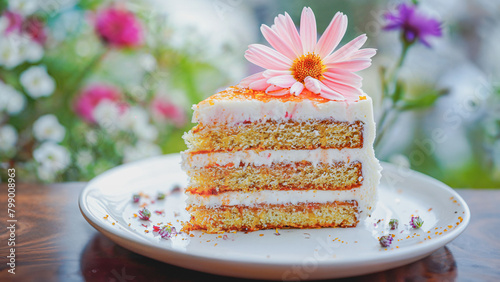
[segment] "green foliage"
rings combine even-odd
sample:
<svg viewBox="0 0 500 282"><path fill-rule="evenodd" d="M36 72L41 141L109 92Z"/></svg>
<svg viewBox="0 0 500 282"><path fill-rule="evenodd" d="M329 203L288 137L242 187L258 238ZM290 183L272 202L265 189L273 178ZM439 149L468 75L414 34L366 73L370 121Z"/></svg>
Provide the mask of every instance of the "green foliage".
<svg viewBox="0 0 500 282"><path fill-rule="evenodd" d="M396 108L397 110L402 111L414 110L423 109L433 106L439 97L443 95L443 92L441 92L433 90L433 91L421 95L415 98L409 99L404 99L397 102ZM398 87L395 88L398 89Z"/></svg>

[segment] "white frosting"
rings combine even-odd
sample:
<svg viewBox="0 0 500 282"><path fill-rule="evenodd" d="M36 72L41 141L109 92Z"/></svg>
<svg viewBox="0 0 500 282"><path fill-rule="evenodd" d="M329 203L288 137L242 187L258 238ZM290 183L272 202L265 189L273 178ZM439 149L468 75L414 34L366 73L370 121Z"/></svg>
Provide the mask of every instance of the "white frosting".
<svg viewBox="0 0 500 282"><path fill-rule="evenodd" d="M319 149L310 150L266 150L262 151L248 150L229 152L218 152L197 154L181 153L183 161L184 170L199 168L215 164L222 166L232 163L237 165L241 163L246 164L252 164L256 166L271 165L274 163L290 163L299 162L306 160L316 166L320 163L327 164L333 164L340 161L347 163L354 161L364 162L372 158L366 149L362 148L349 149L345 148L341 150L335 149Z"/></svg>
<svg viewBox="0 0 500 282"><path fill-rule="evenodd" d="M367 95L365 100L353 101L338 101L318 102L309 100L305 100L300 102L284 102L277 100L272 100L267 102L256 100L249 100L245 98L234 98L226 100L213 100L213 103L201 103L193 106L194 113L192 121L195 123L209 124L217 122L234 123L240 123L245 121L282 120L286 120L303 121L311 119L334 119L338 121L345 121L352 122L358 120L366 121L370 119L372 114L372 99Z"/></svg>
<svg viewBox="0 0 500 282"><path fill-rule="evenodd" d="M299 203L325 203L337 201L349 201L356 200L358 203L358 207L361 213L361 219L373 210L375 206L376 195L373 190L375 187L369 189L361 187L349 190L333 191L314 190L300 191L287 191L265 190L253 192L227 192L217 195L204 196L189 194L186 203L190 205L210 207L218 207L222 205L234 205L253 206L257 204L290 204L295 205Z"/></svg>

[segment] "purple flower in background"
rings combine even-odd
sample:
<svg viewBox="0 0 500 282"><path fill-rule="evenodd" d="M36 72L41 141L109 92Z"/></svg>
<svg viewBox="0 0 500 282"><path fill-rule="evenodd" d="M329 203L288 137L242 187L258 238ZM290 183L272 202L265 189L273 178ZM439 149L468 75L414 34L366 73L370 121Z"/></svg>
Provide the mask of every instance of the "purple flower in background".
<svg viewBox="0 0 500 282"><path fill-rule="evenodd" d="M428 41L428 38L433 36L438 37L442 36L441 23L435 19L426 16L421 14L416 10L417 6L403 3L399 5L394 13L386 13L385 16L387 23L384 27L385 30L395 30L399 29L403 31L405 42L412 43L418 40L428 47L431 47Z"/></svg>

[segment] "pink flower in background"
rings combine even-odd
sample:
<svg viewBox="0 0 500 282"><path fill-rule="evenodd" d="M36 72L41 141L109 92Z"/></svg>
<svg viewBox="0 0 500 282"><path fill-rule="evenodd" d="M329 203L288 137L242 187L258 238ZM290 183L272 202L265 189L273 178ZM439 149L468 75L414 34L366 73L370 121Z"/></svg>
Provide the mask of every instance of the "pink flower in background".
<svg viewBox="0 0 500 282"><path fill-rule="evenodd" d="M176 127L181 127L185 125L187 121L186 114L183 109L167 100L162 98L156 98L152 101L152 109L155 115L162 119L171 121Z"/></svg>
<svg viewBox="0 0 500 282"><path fill-rule="evenodd" d="M321 37L317 40L316 20L313 11L306 6L301 13L300 35L291 18L287 13L277 16L273 26L262 25L261 30L264 37L273 48L259 44L251 44L245 54L245 58L251 62L266 69L266 70L250 76L242 80L240 85L255 90L264 90L271 95L283 95L288 93L299 95L306 89L325 98L333 100L358 99L358 95L364 95L360 88L362 78L353 73L371 66L371 57L375 55L376 50L371 48L360 49L367 39L366 35L362 34L339 49L334 51L342 39L347 29L347 17L338 11Z"/></svg>
<svg viewBox="0 0 500 282"><path fill-rule="evenodd" d="M417 6L402 3L398 6L396 12L384 14L388 24L383 28L386 30L395 30L400 29L403 33L404 38L407 43L412 43L418 39L423 44L428 47L430 47L428 40L429 37L438 37L442 36L441 26L440 22L432 18L429 18L417 11Z"/></svg>
<svg viewBox="0 0 500 282"><path fill-rule="evenodd" d="M47 38L47 35L45 29L44 23L39 19L35 17L30 17L32 18L29 18L23 23L22 28L27 34L29 34L32 39L40 44L44 44Z"/></svg>
<svg viewBox="0 0 500 282"><path fill-rule="evenodd" d="M21 30L22 23L23 19L21 15L14 12L8 11L7 10L4 14L7 18L9 22L8 26L5 31L5 34L9 34L11 32L20 32Z"/></svg>
<svg viewBox="0 0 500 282"><path fill-rule="evenodd" d="M92 85L85 88L77 99L75 103L75 112L81 117L88 122L93 123L95 122L93 115L94 108L98 106L100 102L106 100L118 102L121 98L121 92L116 88L112 86L100 84Z"/></svg>
<svg viewBox="0 0 500 282"><path fill-rule="evenodd" d="M141 26L135 15L131 12L123 8L113 7L98 12L95 24L95 30L104 41L113 46L121 48L122 47L132 47L140 45L142 42L143 35Z"/></svg>

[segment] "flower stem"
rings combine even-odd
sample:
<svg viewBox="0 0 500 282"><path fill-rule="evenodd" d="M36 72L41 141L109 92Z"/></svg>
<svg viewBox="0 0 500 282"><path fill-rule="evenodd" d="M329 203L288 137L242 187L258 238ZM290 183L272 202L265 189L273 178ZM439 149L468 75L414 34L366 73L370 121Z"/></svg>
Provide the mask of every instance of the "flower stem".
<svg viewBox="0 0 500 282"><path fill-rule="evenodd" d="M378 124L378 130L380 133L378 134L374 143L374 147L377 148L386 132L388 126L387 119L390 113L394 111L399 98L398 99L394 99L396 92L396 86L398 79L398 75L406 57L407 53L413 42L409 42L405 40L402 34L402 42L403 44L401 53L399 58L394 68L391 73L387 79L382 78L382 83L383 91L389 91L389 88L392 93L390 95L386 95L389 93L384 93L384 100L389 99L391 101L388 107L383 106L383 110L384 109ZM392 124L396 117L396 116L393 116L389 125ZM393 114L397 115L398 111Z"/></svg>
<svg viewBox="0 0 500 282"><path fill-rule="evenodd" d="M392 87L392 91L394 92L396 83L397 81L399 72L403 64L406 57L408 51L413 42L409 42L402 38L403 42L402 51L398 60L390 76L386 81L390 83Z"/></svg>

